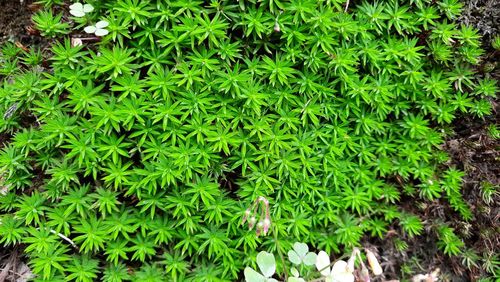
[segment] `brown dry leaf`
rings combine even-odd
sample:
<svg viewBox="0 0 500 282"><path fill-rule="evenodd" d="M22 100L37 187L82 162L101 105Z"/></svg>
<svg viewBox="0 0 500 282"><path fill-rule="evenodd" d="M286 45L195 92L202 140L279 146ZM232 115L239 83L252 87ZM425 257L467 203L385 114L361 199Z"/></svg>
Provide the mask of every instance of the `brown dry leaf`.
<svg viewBox="0 0 500 282"><path fill-rule="evenodd" d="M24 282L31 281L35 276L31 271L29 267L24 263L21 263L18 267L18 271L16 274L16 282Z"/></svg>
<svg viewBox="0 0 500 282"><path fill-rule="evenodd" d="M438 281L439 278L438 278L440 270L438 267L437 269L433 271L430 273L423 275L425 274L422 274L416 275L412 277L412 282L433 282Z"/></svg>

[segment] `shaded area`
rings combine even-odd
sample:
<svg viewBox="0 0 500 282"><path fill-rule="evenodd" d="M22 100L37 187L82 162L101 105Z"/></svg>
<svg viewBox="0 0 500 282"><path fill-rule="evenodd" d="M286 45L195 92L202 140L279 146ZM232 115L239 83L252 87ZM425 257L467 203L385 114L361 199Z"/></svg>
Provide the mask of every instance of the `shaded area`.
<svg viewBox="0 0 500 282"><path fill-rule="evenodd" d="M18 0L2 0L0 3L0 44L7 41L17 42L18 41L24 44L38 41L33 36L28 33L27 29L31 24L31 12L30 8L31 0L26 0L22 1Z"/></svg>
<svg viewBox="0 0 500 282"><path fill-rule="evenodd" d="M483 41L487 44L489 44L491 40L493 35L498 34L500 30L500 0L465 0L461 3L464 3L464 8L462 14L459 19L459 21L467 25L471 25L478 29L483 36Z"/></svg>
<svg viewBox="0 0 500 282"><path fill-rule="evenodd" d="M400 204L402 209L415 214L425 220L426 228L423 235L412 239L404 238L393 229L383 240L366 239L365 246L378 249L387 278L398 279L404 278L409 279L416 273L428 273L440 268L440 281L476 281L482 277L498 277L484 270L488 259L498 258L500 251L500 140L498 135L495 139L494 127L500 125L500 103L498 97L490 100L493 110L491 115L482 119L465 116L457 117L453 123L452 133L442 147L451 158L445 165L465 172L462 188L463 198L469 206L473 214L473 219L467 223L449 205L444 198L432 202L416 201L412 198L403 199ZM500 52L491 48L492 37L500 35L500 0L470 0L464 1L464 10L458 22L477 28L482 39L485 52L477 69L478 76L500 81ZM448 223L465 242L465 254L460 257L448 257L438 250L438 237L435 231L435 226L440 223ZM475 262L466 267L466 258L474 258ZM484 191L489 189L495 192L488 196ZM402 243L408 245L404 250L400 249Z"/></svg>
<svg viewBox="0 0 500 282"><path fill-rule="evenodd" d="M28 32L30 26L32 26L31 18L33 6L31 6L32 0L0 0L0 45L6 42L20 43L24 46L39 46L42 42L41 38ZM20 282L29 281L33 276L29 268L22 259L21 249L2 247L0 250L0 281L13 281ZM0 149L11 137L7 134L0 134Z"/></svg>

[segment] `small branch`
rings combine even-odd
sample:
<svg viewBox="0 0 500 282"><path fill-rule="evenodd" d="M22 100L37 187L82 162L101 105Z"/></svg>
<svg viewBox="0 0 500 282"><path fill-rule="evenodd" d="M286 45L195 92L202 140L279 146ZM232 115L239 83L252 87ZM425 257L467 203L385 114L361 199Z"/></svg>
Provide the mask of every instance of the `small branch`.
<svg viewBox="0 0 500 282"><path fill-rule="evenodd" d="M58 236L62 239L66 241L72 245L75 249L78 249L78 246L70 239L64 235L55 231L55 230L50 229L50 232Z"/></svg>
<svg viewBox="0 0 500 282"><path fill-rule="evenodd" d="M347 0L346 3L345 8L345 12L347 12L349 6L349 2L351 1Z"/></svg>
<svg viewBox="0 0 500 282"><path fill-rule="evenodd" d="M4 267L1 271L0 274L0 281L6 281L10 271L16 271L17 250L17 247L16 247L11 254Z"/></svg>

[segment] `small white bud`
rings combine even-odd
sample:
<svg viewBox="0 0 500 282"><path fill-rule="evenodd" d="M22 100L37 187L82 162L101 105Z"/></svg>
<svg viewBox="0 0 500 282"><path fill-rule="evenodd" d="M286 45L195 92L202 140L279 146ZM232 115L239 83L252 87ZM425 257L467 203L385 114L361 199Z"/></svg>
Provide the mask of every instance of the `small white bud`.
<svg viewBox="0 0 500 282"><path fill-rule="evenodd" d="M280 31L280 27L278 23L279 22L275 22L274 29L275 32L280 32L281 30Z"/></svg>
<svg viewBox="0 0 500 282"><path fill-rule="evenodd" d="M263 221L259 221L257 224L257 229L262 229L264 226L264 222Z"/></svg>
<svg viewBox="0 0 500 282"><path fill-rule="evenodd" d="M71 45L74 47L78 46L82 46L83 45L83 41L79 38L72 38L71 41Z"/></svg>
<svg viewBox="0 0 500 282"><path fill-rule="evenodd" d="M352 255L349 259L347 263L347 272L352 273L354 272L355 268L355 264L356 256L354 255Z"/></svg>
<svg viewBox="0 0 500 282"><path fill-rule="evenodd" d="M371 269L374 275L380 275L384 272L383 271L374 253L369 250L366 250L366 256L369 263Z"/></svg>
<svg viewBox="0 0 500 282"><path fill-rule="evenodd" d="M256 220L255 216L253 216L249 219L248 224L250 230L253 229L254 225L255 227Z"/></svg>

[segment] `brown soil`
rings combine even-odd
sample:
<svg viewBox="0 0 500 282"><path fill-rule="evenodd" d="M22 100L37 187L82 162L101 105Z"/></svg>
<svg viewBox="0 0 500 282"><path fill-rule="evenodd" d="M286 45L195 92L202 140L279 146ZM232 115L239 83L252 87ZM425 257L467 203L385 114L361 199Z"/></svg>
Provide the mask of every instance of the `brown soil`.
<svg viewBox="0 0 500 282"><path fill-rule="evenodd" d="M32 1L30 0L0 0L0 44L6 41L19 42L24 43L22 44L36 43L37 40L27 32L27 27L31 26L31 12L29 6Z"/></svg>
<svg viewBox="0 0 500 282"><path fill-rule="evenodd" d="M32 12L30 8L33 0L0 0L0 45L8 41L19 44L19 46L28 47L45 45L40 37L28 33L28 27L32 26L31 18ZM18 250L4 247L0 249L0 282L7 281L27 281L31 276L31 272L24 262L22 261ZM7 134L0 134L0 148L11 137Z"/></svg>
<svg viewBox="0 0 500 282"><path fill-rule="evenodd" d="M450 161L445 165L464 171L466 175L463 180L462 193L473 214L473 219L466 223L449 205L444 199L431 202L417 201L409 198L400 204L403 209L419 216L424 220L426 227L424 235L411 239L406 238L394 231L383 240L367 240L365 246L379 251L385 271L385 277L407 281L416 273L429 273L438 268L440 269L439 281L477 281L483 277L489 277L494 281L500 281L500 271L497 264L497 273L486 273L482 266L484 257L497 256L500 252L500 139L494 139L489 132L489 126L500 126L500 101L497 97L490 100L493 110L492 115L482 119L465 116L459 117L454 121L452 131L442 148L450 155ZM500 35L500 0L464 0L464 11L459 20L462 23L476 27L481 34L485 53L477 69L479 77L487 77L500 81L500 52L491 47L492 37ZM464 266L460 257L446 257L438 250L437 243L438 239L435 233L435 224L445 222L455 229L456 233L464 240L466 250L472 251L478 255L477 267L468 268ZM488 203L483 199L482 190L483 185L494 185L497 192ZM409 245L405 251L398 251L395 246L396 239L403 239ZM412 271L411 275L405 275L405 271Z"/></svg>
<svg viewBox="0 0 500 282"><path fill-rule="evenodd" d="M498 254L500 250L500 194L494 195L490 202L485 202L481 193L483 185L500 185L500 139L492 139L487 128L492 124L500 124L500 117L495 114L483 120L471 119L463 117L457 120L453 135L444 143L443 148L450 156L450 160L446 165L466 172L463 182L462 190L465 200L473 212L473 219L468 222L463 220L457 212L453 211L445 199L436 200L432 202L408 200L401 203L401 207L408 212L418 215L425 222L425 231L423 235L412 239L405 238L403 234L397 234L397 227L383 240L367 240L366 247L377 249L382 258L382 264L385 268L386 278L404 278L404 272L411 270L412 274L406 277L407 279L416 273L429 273L437 268L441 270L440 281L476 281L481 277L485 277L499 275L485 272L481 267L482 261L477 261L479 267L465 268L460 257L448 257L438 250L436 228L437 224L445 222L455 229L456 233L464 240L465 249L473 251L480 257ZM405 251L398 251L394 243L398 240L403 240L409 245Z"/></svg>
<svg viewBox="0 0 500 282"><path fill-rule="evenodd" d="M494 35L498 35L500 32L500 0L465 0L461 3L464 3L464 8L462 13L459 19L459 21L467 25L471 25L478 29L483 36L483 41L488 44Z"/></svg>

